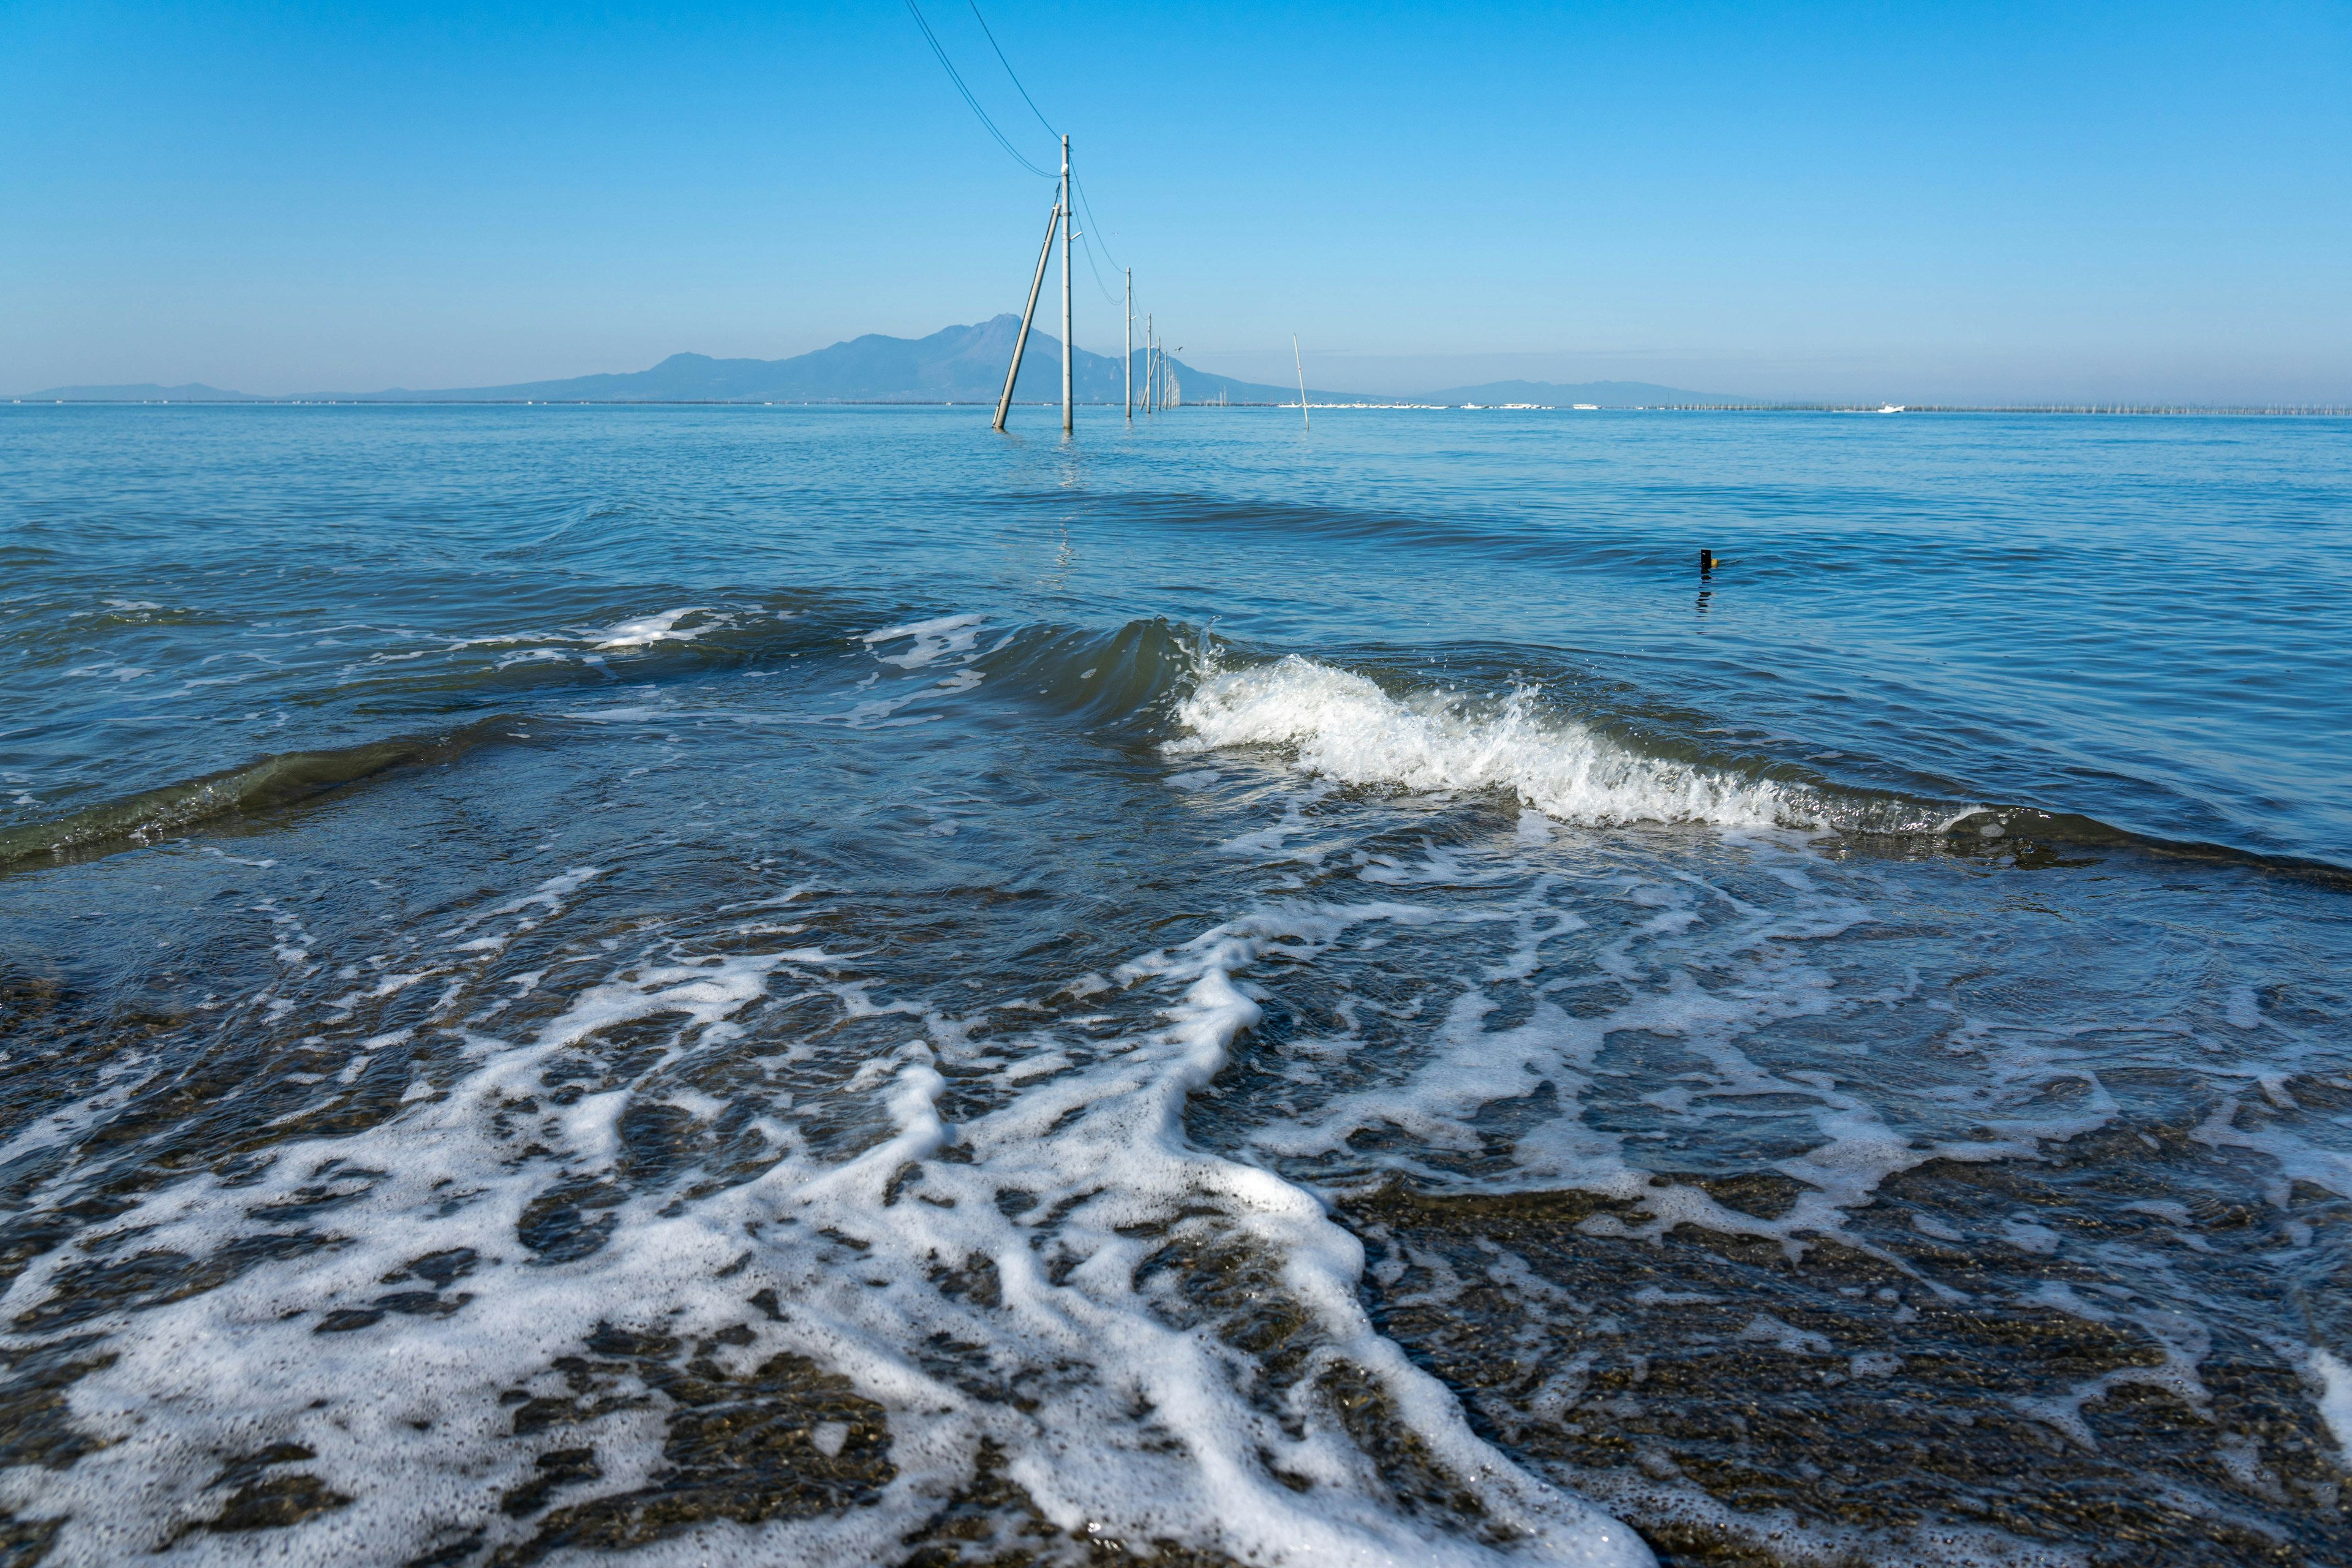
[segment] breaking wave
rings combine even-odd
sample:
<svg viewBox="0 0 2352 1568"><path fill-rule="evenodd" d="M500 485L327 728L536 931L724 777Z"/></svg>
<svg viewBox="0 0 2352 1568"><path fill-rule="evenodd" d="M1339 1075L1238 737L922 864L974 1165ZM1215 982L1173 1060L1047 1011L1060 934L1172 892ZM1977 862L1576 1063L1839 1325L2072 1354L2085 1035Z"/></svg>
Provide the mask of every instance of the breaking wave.
<svg viewBox="0 0 2352 1568"><path fill-rule="evenodd" d="M1208 673L1176 710L1190 733L1166 744L1176 754L1252 743L1294 747L1299 766L1341 783L1424 790L1504 790L1557 820L1590 825L1654 822L1699 822L1734 827L1817 827L1824 825L1819 803L1779 784L1632 752L1580 723L1544 711L1535 692L1518 688L1499 702L1480 703L1446 691L1395 698L1365 676L1293 655L1266 665Z"/></svg>

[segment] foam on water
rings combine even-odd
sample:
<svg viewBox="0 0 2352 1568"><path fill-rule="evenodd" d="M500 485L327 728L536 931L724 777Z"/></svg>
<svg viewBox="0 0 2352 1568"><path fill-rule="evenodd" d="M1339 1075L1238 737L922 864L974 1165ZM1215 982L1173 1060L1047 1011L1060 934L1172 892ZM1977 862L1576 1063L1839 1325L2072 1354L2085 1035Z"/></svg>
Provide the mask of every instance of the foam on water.
<svg viewBox="0 0 2352 1568"><path fill-rule="evenodd" d="M1926 1006L1915 976L1859 987L1822 956L1882 916L1796 838L1736 838L1739 882L1635 858L1563 875L1522 816L1475 844L1369 845L1349 808L1319 785L1258 804L1321 843L1318 892L1277 900L1104 973L1053 973L962 1015L892 998L844 941L806 942L812 921L854 934L859 916L803 882L739 907L729 942L655 937L622 953L572 923L604 873L583 865L452 919L397 963L344 980L321 936L265 898L290 1008L314 977L320 1029L350 1028L342 1084L431 1037L394 1116L356 1134L288 1138L259 1164L180 1177L24 1268L0 1303L9 1351L110 1356L71 1386L71 1419L93 1447L70 1467L0 1474L0 1506L59 1526L50 1561L248 1561L256 1537L223 1531L256 1486L331 1504L269 1542L307 1559L525 1550L547 1521L658 1496L682 1394L613 1346L695 1346L708 1379L845 1378L775 1440L845 1489L834 1503L639 1537L652 1563L758 1552L814 1563L880 1561L973 1479L982 1454L1068 1539L1181 1540L1260 1563L1642 1562L1639 1541L1559 1486L1562 1479L1655 1524L1680 1519L1796 1562L2056 1564L2075 1554L1943 1524L1893 1536L1729 1509L1665 1472L1548 1478L1500 1453L1366 1311L1365 1289L1388 1291L1387 1310L1461 1311L1486 1282L1410 1242L1381 1240L1377 1263L1331 1207L1400 1176L1433 1194L1581 1191L1606 1201L1575 1227L1591 1246L1661 1245L1683 1229L1766 1242L1796 1266L1828 1244L1885 1265L1917 1301L1977 1301L1864 1223L1889 1180L1928 1164L2031 1163L2117 1118L2097 1054L2008 1019L1952 1015L1943 1041L1898 1062L1904 1089L1771 1056L1769 1040L1850 1016ZM2100 1448L2090 1411L2140 1390L2213 1423L2210 1331L2168 1307L2069 1284L2109 1246L2016 1212L1957 1225L1916 1213L1916 1233L2078 1271L2021 1290L2016 1301L2137 1337L2152 1355L2011 1404L2084 1453ZM2342 1159L2294 1131L2283 1075L2326 1049L2264 1019L2281 1054L2218 1066L2247 1089L2194 1131L2201 1145L2258 1152L2287 1179L2352 1190ZM1727 1311L1726 1342L1873 1382L1901 1379L1906 1358L1779 1310L1652 1283L1628 1300L1643 1311ZM1792 1199L1769 1215L1670 1171L1623 1119L1630 1105L1721 1143L1768 1129ZM1308 973L1337 994L1330 1028L1287 1028L1249 1064L1283 1088L1226 1100L1213 1149L1189 1121L1273 996ZM1353 1385L1483 1521L1402 1510L1334 1390ZM201 1292L82 1307L94 1270L189 1259L223 1278ZM737 1144L651 1176L628 1162L625 1124L657 1112ZM128 1055L93 1095L19 1135L10 1158L81 1137L154 1071ZM2352 1379L2326 1348L2281 1345L2340 1445ZM1507 1251L1483 1267L1516 1300L1571 1319L1595 1310ZM421 1026L367 1032L366 1009L409 993L437 995ZM753 1061L831 1066L788 1094L739 1070ZM1591 1370L1564 1369L1530 1406L1566 1420ZM1229 1305L1187 1293L1186 1257L1244 1284ZM2216 1432L2216 1460L2260 1481L2267 1460L2241 1436ZM74 1204L83 1177L70 1160L32 1196L38 1208ZM850 1021L895 1031L837 1060L827 1032ZM1188 780L1188 800L1253 788L1243 770ZM552 992L562 1005L529 1028L500 1030L513 1006ZM2221 986L2214 1015L2242 1038L2242 987ZM494 965L527 942L551 955L493 980ZM2152 1198L2137 1206L2191 1235L2188 1208ZM1255 847L1272 868L1298 864L1278 840Z"/></svg>
<svg viewBox="0 0 2352 1568"><path fill-rule="evenodd" d="M657 643L691 641L725 622L716 619L696 627L680 631L677 624L689 616L706 613L704 606L691 605L621 622L604 631L594 644L597 648L609 650L645 647Z"/></svg>
<svg viewBox="0 0 2352 1568"><path fill-rule="evenodd" d="M1719 886L1692 870L1647 865L1579 883L1438 843L1413 856L1354 851L1355 878L1386 889L1418 885L1450 896L1453 930L1479 938L1449 989L1439 946L1397 964L1427 977L1406 1009L1355 960L1339 966L1335 1029L1291 1036L1277 1103L1241 1141L1276 1168L1355 1189L1402 1174L1418 1190L1491 1203L1499 1192L1576 1189L1607 1200L1575 1228L1595 1241L1664 1243L1679 1232L1771 1241L1794 1263L1824 1245L1895 1272L1897 1322L1916 1320L1907 1297L1969 1312L2041 1306L2098 1324L2141 1347L2123 1364L2009 1405L2087 1454L2103 1450L2087 1412L2157 1394L2208 1427L2213 1464L2261 1496L2287 1501L2258 1437L2227 1427L2204 1372L2223 1331L2153 1253L2037 1211L1979 1217L1970 1230L1913 1209L1916 1233L2016 1259L1992 1270L2024 1276L2009 1308L1990 1309L1986 1281L1921 1263L1873 1216L1887 1184L1911 1172L2064 1159L2129 1115L2106 1079L2143 1085L2196 1036L2158 1011L2138 1033L2116 1016L2053 1032L2028 1015L1952 1016L1937 1045L1895 1053L1868 1072L1779 1042L1950 1005L1921 993L1916 971L1864 988L1822 960L1885 918L1849 891L1821 885L1829 867L1798 841L1769 834L1744 839L1748 887ZM2324 1117L2307 1114L2286 1085L2326 1095L2344 1070L2341 1047L2253 1016L2252 988L2222 978L2204 1005L2235 1031L2266 1027L2265 1049L2207 1061L2221 1084L2243 1086L2183 1132L2193 1145L2262 1155L2270 1203L2290 1212L2303 1191L2352 1196L2352 1168ZM1790 1562L2059 1563L2084 1560L2070 1549L1942 1525L1889 1536L1734 1510L1660 1470L1580 1477L1577 1485L1656 1526L1679 1520ZM1738 1147L1743 1120L1802 1143L1769 1164L1790 1183L1778 1213L1724 1198L1708 1178L1662 1173L1659 1155ZM1732 1336L1794 1356L1835 1356L1855 1379L1900 1378L1906 1358L1756 1312ZM2326 1349L2277 1338L2272 1349L2302 1376L2343 1463L2341 1363ZM1375 1275L1425 1270L1431 1283L1388 1304L1461 1312L1475 1284L1431 1256L1392 1247ZM1281 831L1231 841L1273 858L1289 837L1319 834L1327 881L1333 868L1327 795L1312 791L1279 801ZM1593 1313L1505 1253L1489 1272L1516 1297ZM2274 1528L2211 1498L2174 1489L2166 1504L2275 1541ZM2170 1224L2173 1245L2210 1251L2187 1205L2154 1199L2134 1206ZM1649 1086L1638 1107L1667 1121L1644 1136L1624 1131L1628 1070ZM1728 1297L1647 1287L1633 1299L1652 1308L1728 1301ZM2312 1226L2284 1217L2278 1267L2314 1245ZM1521 852L1549 842L1522 816L1509 840ZM1482 1415L1509 1429L1526 1417L1482 1402ZM1599 925L1610 902L1648 912ZM2097 1279L2095 1301L2060 1281ZM1496 1163L1501 1130L1509 1128L1507 1165ZM1541 1396L1528 1415L1558 1420ZM1595 987L1625 999L1592 1006Z"/></svg>
<svg viewBox="0 0 2352 1568"><path fill-rule="evenodd" d="M2352 1458L2352 1367L2326 1349L2314 1347L2307 1356L2312 1378L2317 1384L2317 1400L2324 1417L2341 1451Z"/></svg>
<svg viewBox="0 0 2352 1568"><path fill-rule="evenodd" d="M1275 1161L1340 1156L1366 1131L1387 1129L1410 1135L1407 1148L1380 1157L1378 1164L1439 1188L1461 1184L1454 1162L1492 1142L1479 1114L1511 1085L1546 1085L1557 1098L1551 1110L1516 1138L1507 1173L1479 1167L1477 1190L1580 1188L1630 1203L1640 1218L1594 1215L1587 1233L1615 1237L1660 1237L1682 1225L1773 1240L1794 1259L1821 1239L1877 1252L1844 1223L1892 1175L1936 1161L1982 1162L2034 1157L2040 1140L2071 1138L2103 1125L2114 1108L2095 1087L2063 1114L1993 1122L2000 1135L1986 1137L1982 1106L1974 1136L1933 1137L1894 1128L1866 1097L1819 1070L1773 1070L1756 1062L1738 1042L1754 1032L1843 1009L1832 974L1808 959L1809 946L1872 921L1867 905L1813 887L1803 872L1811 858L1794 846L1757 840L1752 851L1787 879L1790 898L1771 907L1748 901L1690 875L1658 881L1639 875L1581 889L1508 863L1466 866L1458 853L1434 849L1414 862L1360 855L1359 879L1379 886L1511 884L1465 921L1506 924L1513 940L1452 997L1414 1051L1389 1056L1352 1090L1297 1092L1285 1117L1253 1131L1250 1145ZM1648 1099L1658 1109L1701 1119L1739 1118L1743 1102L1769 1100L1783 1121L1793 1103L1812 1131L1811 1146L1776 1163L1801 1189L1787 1211L1769 1219L1724 1205L1696 1183L1663 1179L1628 1152L1624 1137L1590 1125L1583 1103L1605 1044L1628 1033L1671 1039L1702 1068ZM1495 982L1517 987L1546 967L1545 948L1590 931L1574 904L1596 891L1627 897L1647 915L1591 952L1596 974L1633 984L1624 1005L1569 1011L1579 987L1553 981L1505 1028L1486 1024L1501 1006ZM2029 1048L1995 1058L2004 1100L2029 1103L2070 1069ZM1357 1031L1318 1040L1318 1058L1340 1060L1367 1047ZM1701 904L1722 911L1702 943L1689 940ZM1700 985L1679 950L1706 965L1716 984Z"/></svg>
<svg viewBox="0 0 2352 1568"><path fill-rule="evenodd" d="M1163 1023L1128 1036L1041 1026L1016 1072L954 1019L872 999L824 948L644 957L577 988L560 1014L523 1038L489 1032L502 1004L434 1010L459 1048L411 1088L401 1113L356 1135L289 1140L247 1180L206 1173L163 1186L83 1245L37 1259L0 1303L22 1325L67 1310L91 1253L203 1259L280 1251L205 1293L83 1319L115 1358L74 1385L73 1419L102 1446L67 1470L12 1470L0 1494L19 1517L66 1518L51 1562L104 1563L171 1546L184 1561L250 1561L251 1539L205 1531L231 1471L338 1501L292 1537L303 1556L393 1561L457 1542L485 1548L530 1538L509 1501L591 1446L603 1458L572 1498L643 1487L661 1442L658 1402L642 1385L518 1441L515 1401L569 1402L563 1358L615 1330L708 1343L715 1365L740 1373L794 1355L847 1378L888 1414L887 1480L866 1510L757 1531L758 1549L809 1562L871 1562L961 1483L986 1444L1051 1521L1075 1535L1190 1539L1258 1563L1481 1563L1497 1546L1399 1514L1328 1401L1330 1376L1368 1377L1437 1469L1478 1497L1487 1542L1511 1540L1517 1559L1603 1565L1647 1559L1633 1534L1507 1461L1470 1433L1453 1397L1371 1329L1354 1290L1363 1253L1312 1194L1261 1168L1202 1152L1185 1137L1181 1113L1259 1013L1237 975L1274 954L1297 962L1352 924L1429 920L1412 905L1381 904L1250 916L1130 963L1115 984L1163 996ZM763 1170L731 1184L613 1185L623 1118L642 1100L680 1105L666 1080L685 1063L739 1040L743 1013L778 992L827 998L846 1016L906 1015L908 1037L839 1086L877 1125L846 1160L814 1150L803 1106L762 1117ZM1146 1264L1171 1241L1243 1257L1296 1311L1300 1360L1278 1379L1211 1330L1174 1322ZM564 912L594 872L583 867L454 924L418 965L368 990L374 996L478 964ZM518 1238L557 1187L604 1209L590 1240L531 1258ZM562 1104L550 1087L627 1036L636 1043L625 1077ZM651 1547L649 1563L752 1548L744 1526L716 1525ZM815 1452L879 1463L876 1434L836 1420L805 1433ZM990 1083L989 1108L951 1123L940 1110L948 1070ZM294 926L285 939L299 973L316 973L312 938ZM328 1231L269 1217L326 1210ZM1075 999L1116 987L1088 975L1066 987ZM394 1036L358 1042L355 1072Z"/></svg>
<svg viewBox="0 0 2352 1568"><path fill-rule="evenodd" d="M859 640L871 647L909 638L910 647L900 653L877 656L882 662L908 669L918 668L950 653L967 653L973 649L984 618L974 613L938 617L911 624L884 627L864 635Z"/></svg>
<svg viewBox="0 0 2352 1568"><path fill-rule="evenodd" d="M1251 447L1227 420L1199 467L1169 464L1175 426L1113 450L972 444L955 413L871 416L942 435L942 460L843 410L799 454L782 415L608 412L557 426L529 413L551 479L502 469L484 505L403 490L383 455L508 414L410 411L364 462L320 419L278 459L222 434L212 468L58 426L7 471L22 533L0 889L0 1547L54 1562L1076 1562L1172 1544L1249 1562L1642 1561L1641 1546L1773 1563L2054 1565L2103 1559L2319 1563L2341 1555L2352 1389L2340 1280L2352 1204L2341 889L2194 850L2332 856L2340 652L2310 634L2315 464L2248 426L2244 474L2174 474L2185 527L2145 503L2164 448L2103 435L2076 480L2003 494L1978 435L1917 486L1836 457L1784 419L1717 463L1684 423L1640 425L1657 459L1472 470L1434 450ZM1746 536L1694 606L1682 536ZM604 461L644 419L718 437ZM369 520L316 548L321 482ZM1242 639L1204 668L1178 628L1212 617Z"/></svg>
<svg viewBox="0 0 2352 1568"><path fill-rule="evenodd" d="M1294 748L1298 766L1346 784L1430 790L1503 789L1556 819L1583 824L1694 821L1729 826L1816 826L1819 812L1774 783L1750 780L1627 752L1580 724L1538 711L1534 693L1518 689L1498 706L1472 707L1436 693L1401 700L1361 674L1295 655L1251 668L1208 672L1175 711L1190 734L1168 743L1178 755L1251 743Z"/></svg>

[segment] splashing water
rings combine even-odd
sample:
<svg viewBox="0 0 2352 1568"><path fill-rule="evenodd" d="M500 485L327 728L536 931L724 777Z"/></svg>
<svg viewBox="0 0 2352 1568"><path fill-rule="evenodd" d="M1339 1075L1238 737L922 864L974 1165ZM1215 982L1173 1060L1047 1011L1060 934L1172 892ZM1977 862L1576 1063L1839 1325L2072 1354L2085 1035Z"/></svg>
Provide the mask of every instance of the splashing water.
<svg viewBox="0 0 2352 1568"><path fill-rule="evenodd" d="M972 447L954 412L530 411L534 443L473 444L525 410L156 410L0 420L20 729L0 741L0 1540L17 1562L1245 1563L2326 1563L2345 1539L2352 1349L2338 1279L2352 1238L2352 959L2332 799L2298 783L2343 761L2329 649L2277 644L2282 696L2200 682L2207 652L2251 633L2270 583L2345 570L2312 536L2260 521L2282 470L2326 517L2348 491L2339 456L2290 429L2102 448L2061 421L2003 426L2032 474L1934 420L1827 436L1796 421L1318 426L1160 426L1117 451ZM2001 542L2095 558L2101 505L2183 559L2141 579L2157 647ZM1877 580L1770 568L1905 511L1927 517L1902 605ZM1653 531L1766 514L1696 607L1621 507ZM2243 571L2205 558L2191 508L2239 506ZM1667 481L1707 468L1759 476L1732 503ZM500 468L458 506L416 449L456 474ZM2197 739L2227 720L2243 756L2225 763ZM1577 494L1587 521L1514 497ZM383 525L318 534L351 507Z"/></svg>

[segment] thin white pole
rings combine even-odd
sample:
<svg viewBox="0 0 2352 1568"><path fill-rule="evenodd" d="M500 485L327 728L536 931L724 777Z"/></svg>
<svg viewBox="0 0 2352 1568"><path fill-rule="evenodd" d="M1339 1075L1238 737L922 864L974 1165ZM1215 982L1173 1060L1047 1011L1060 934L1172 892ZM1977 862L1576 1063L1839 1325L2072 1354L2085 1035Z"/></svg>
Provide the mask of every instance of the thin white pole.
<svg viewBox="0 0 2352 1568"><path fill-rule="evenodd" d="M1132 297L1132 268L1126 269L1126 391L1125 405L1127 420L1131 424L1134 411L1134 358Z"/></svg>
<svg viewBox="0 0 2352 1568"><path fill-rule="evenodd" d="M1061 358L1064 425L1066 435L1074 432L1074 407L1073 386L1071 237L1069 139L1066 134L1062 139L1062 354Z"/></svg>
<svg viewBox="0 0 2352 1568"><path fill-rule="evenodd" d="M1311 431L1311 418L1307 411L1307 402L1303 375L1303 358L1300 354L1297 337L1294 333L1294 356L1297 373L1303 420L1307 428Z"/></svg>
<svg viewBox="0 0 2352 1568"><path fill-rule="evenodd" d="M1050 258L1055 229L1060 220L1061 209L1058 203L1052 214L1023 315L1005 383L992 424L993 428L1001 432L1005 429L1007 414L1024 353L1034 314Z"/></svg>

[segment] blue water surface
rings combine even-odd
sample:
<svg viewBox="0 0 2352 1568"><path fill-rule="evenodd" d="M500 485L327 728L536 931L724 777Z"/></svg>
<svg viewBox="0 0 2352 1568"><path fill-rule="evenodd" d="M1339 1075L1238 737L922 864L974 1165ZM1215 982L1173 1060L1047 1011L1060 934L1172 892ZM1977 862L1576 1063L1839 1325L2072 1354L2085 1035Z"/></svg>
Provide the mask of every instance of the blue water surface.
<svg viewBox="0 0 2352 1568"><path fill-rule="evenodd" d="M293 747L349 742L383 722L377 656L417 655L438 669L466 640L621 620L695 601L825 593L886 619L973 610L1019 621L1101 627L1160 616L1278 652L1359 652L1541 682L1569 709L1676 745L1736 749L1748 765L1799 764L1848 784L2063 810L2149 836L2346 864L2352 836L2352 424L2336 419L1324 410L1310 430L1280 410L1186 410L1135 424L1088 409L1071 444L1034 414L998 438L970 408L10 407L0 411L1 652L13 696L0 754L16 821ZM1702 583L1701 547L1726 563Z"/></svg>

